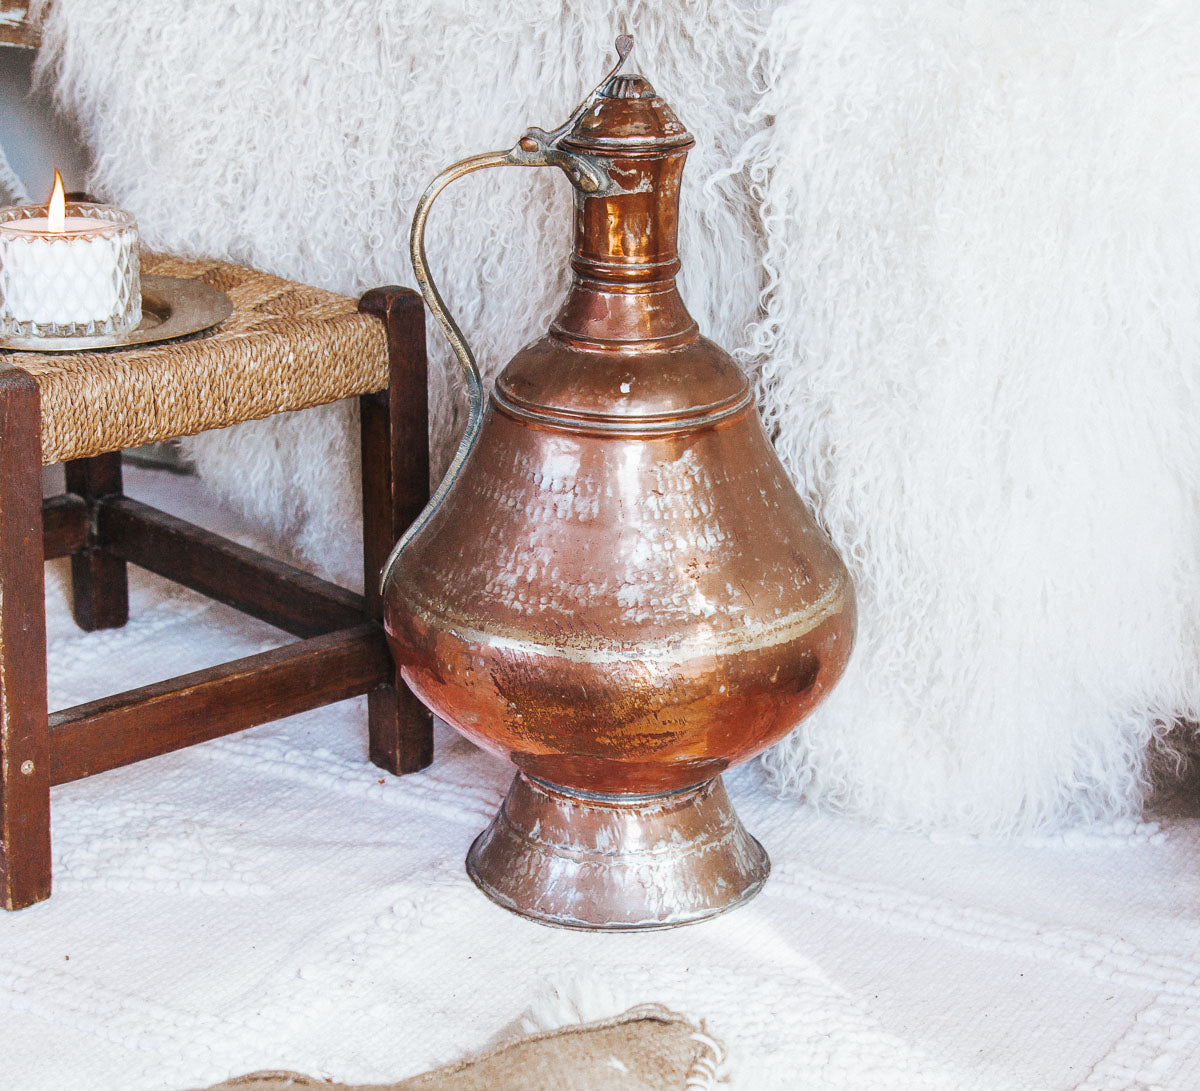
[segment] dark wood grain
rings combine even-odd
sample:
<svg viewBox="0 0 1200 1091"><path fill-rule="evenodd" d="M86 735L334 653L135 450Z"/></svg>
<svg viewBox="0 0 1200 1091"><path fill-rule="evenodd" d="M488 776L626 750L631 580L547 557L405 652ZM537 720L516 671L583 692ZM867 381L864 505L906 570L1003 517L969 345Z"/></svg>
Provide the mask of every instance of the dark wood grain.
<svg viewBox="0 0 1200 1091"><path fill-rule="evenodd" d="M64 462L67 491L84 501L88 508L90 528L86 546L72 555L71 562L74 618L80 628L89 631L121 627L127 622L129 613L127 568L125 562L103 549L96 532L96 512L101 501L122 494L121 456L118 451L90 458Z"/></svg>
<svg viewBox="0 0 1200 1091"><path fill-rule="evenodd" d="M41 431L39 393L35 380L20 369L0 365L0 522L0 901L6 909L18 909L50 896L51 877L48 744L41 483Z"/></svg>
<svg viewBox="0 0 1200 1091"><path fill-rule="evenodd" d="M43 500L42 512L44 555L47 560L68 556L84 548L87 543L90 523L87 503L77 496L65 494Z"/></svg>
<svg viewBox="0 0 1200 1091"><path fill-rule="evenodd" d="M295 636L310 637L361 623L365 607L361 596L127 497L116 497L101 505L98 514L99 538L108 552L265 621Z"/></svg>
<svg viewBox="0 0 1200 1091"><path fill-rule="evenodd" d="M393 285L366 293L359 302L361 311L379 316L387 326L389 352L389 386L384 391L362 397L364 498L372 501L364 511L364 565L367 578L366 598L370 609L379 610L379 572L396 541L423 510L429 499L430 466L428 433L427 362L423 301L415 291Z"/></svg>
<svg viewBox="0 0 1200 1091"><path fill-rule="evenodd" d="M391 661L380 628L367 621L347 630L318 637L54 713L49 718L51 742L50 779L56 785L165 753L313 708L368 692L391 674Z"/></svg>
<svg viewBox="0 0 1200 1091"><path fill-rule="evenodd" d="M383 620L378 577L394 544L423 509L429 498L429 465L426 346L423 302L415 291L390 285L364 294L358 309L382 318L386 326L389 349L389 386L385 391L360 398L364 527L363 536L365 595L368 617ZM369 751L371 761L395 775L412 772L428 766L433 760L432 714L414 697L395 670L389 683L371 692L368 698Z"/></svg>
<svg viewBox="0 0 1200 1091"><path fill-rule="evenodd" d="M28 14L29 0L0 0L0 46L16 46L28 48L37 48L40 43L40 30Z"/></svg>
<svg viewBox="0 0 1200 1091"><path fill-rule="evenodd" d="M428 501L429 462L424 311L418 295L406 289L388 288L366 294L359 308L382 319L388 334L390 366L388 390L362 398L365 595L360 596L122 495L120 453L66 463L67 494L41 500L41 424L37 383L20 369L0 365L0 679L0 898L5 909L22 908L50 894L49 787L361 694L368 694L371 759L396 774L421 769L432 761L432 717L403 684L387 650L377 580L390 549ZM127 564L131 562L304 638L295 644L46 715L44 558L71 556L76 619L85 630L120 626L128 618Z"/></svg>

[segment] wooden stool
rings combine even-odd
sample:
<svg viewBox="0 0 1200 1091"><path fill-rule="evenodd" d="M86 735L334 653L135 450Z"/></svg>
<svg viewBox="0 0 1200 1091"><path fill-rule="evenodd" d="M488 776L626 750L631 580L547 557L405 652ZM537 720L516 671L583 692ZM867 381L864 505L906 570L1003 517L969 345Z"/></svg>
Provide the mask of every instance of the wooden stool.
<svg viewBox="0 0 1200 1091"><path fill-rule="evenodd" d="M146 257L145 272L202 279L231 295L236 310L218 329L195 339L119 351L59 355L0 352L0 776L0 901L12 910L49 897L51 886L50 787L363 693L368 694L370 759L393 774L416 771L432 760L432 718L399 681L382 633L378 577L390 548L429 499L424 317L420 296L403 287L374 290L357 301L229 264ZM362 597L122 495L121 449L352 397L360 398L365 592ZM71 556L75 620L85 631L122 626L128 617L126 564L134 563L300 637L287 646L47 715L44 559ZM42 501L41 466L65 462L67 493Z"/></svg>

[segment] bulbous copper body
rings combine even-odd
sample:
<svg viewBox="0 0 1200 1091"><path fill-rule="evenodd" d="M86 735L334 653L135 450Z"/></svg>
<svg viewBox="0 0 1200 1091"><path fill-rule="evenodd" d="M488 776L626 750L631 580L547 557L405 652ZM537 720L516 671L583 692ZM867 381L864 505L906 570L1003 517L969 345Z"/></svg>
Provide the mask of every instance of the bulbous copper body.
<svg viewBox="0 0 1200 1091"><path fill-rule="evenodd" d="M675 287L679 183L691 138L642 78L614 78L564 144L604 158L616 191L577 197L572 289L548 334L519 351L496 383L478 444L440 509L398 557L385 589L385 625L403 677L424 703L477 744L512 761L527 778L570 796L611 802L692 790L782 738L812 710L845 669L855 630L854 594L846 569L790 483L759 422L746 377L726 352L699 334ZM586 927L607 923L540 910L526 905L529 914ZM677 921L664 920L615 922L629 928Z"/></svg>

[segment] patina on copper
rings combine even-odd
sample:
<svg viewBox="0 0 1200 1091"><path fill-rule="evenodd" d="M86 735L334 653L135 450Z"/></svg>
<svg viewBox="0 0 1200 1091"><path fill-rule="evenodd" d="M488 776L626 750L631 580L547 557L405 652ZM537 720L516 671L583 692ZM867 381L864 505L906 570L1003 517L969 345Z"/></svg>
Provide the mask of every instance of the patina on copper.
<svg viewBox="0 0 1200 1091"><path fill-rule="evenodd" d="M701 335L675 287L681 173L693 139L644 77L613 74L554 134L531 128L514 150L456 164L432 185L414 224L414 257L427 298L467 368L470 355L427 277L421 238L429 201L450 179L478 166L530 160L558 165L576 182L573 285L548 334L518 352L468 432L446 486L394 554L385 581L385 625L404 678L427 706L478 744L512 761L520 771L502 811L472 848L468 870L493 899L533 918L574 927L660 927L700 919L744 901L760 887L770 867L765 854L742 827L715 777L783 737L813 709L843 672L855 633L855 596L846 570L784 473L757 417L747 378L726 352Z"/></svg>

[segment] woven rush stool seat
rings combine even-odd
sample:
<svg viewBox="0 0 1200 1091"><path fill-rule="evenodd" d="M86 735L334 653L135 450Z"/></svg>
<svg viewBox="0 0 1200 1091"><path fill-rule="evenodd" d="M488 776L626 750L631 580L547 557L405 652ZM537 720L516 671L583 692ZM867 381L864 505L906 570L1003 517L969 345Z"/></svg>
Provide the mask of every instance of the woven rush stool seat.
<svg viewBox="0 0 1200 1091"><path fill-rule="evenodd" d="M370 760L395 775L420 769L432 761L432 718L399 679L382 632L378 577L389 550L428 501L427 370L423 305L415 291L393 287L375 289L357 300L224 262L143 255L145 273L203 280L231 296L234 313L211 331L174 341L105 351L58 354L0 351L0 800L0 906L15 910L50 896L51 882L50 787L349 697L366 694ZM351 592L144 504L122 491L121 450L353 397L359 398L362 448L364 594ZM127 564L138 565L269 623L298 639L273 650L59 711L47 710L44 560L70 556L74 620L85 630L119 627L128 619ZM67 492L43 500L41 466L63 462Z"/></svg>
<svg viewBox="0 0 1200 1091"><path fill-rule="evenodd" d="M388 382L387 334L378 319L359 313L356 300L229 263L145 255L143 273L200 280L230 295L235 312L215 330L180 342L139 346L124 350L65 354L21 354L12 360L37 380L41 395L43 463L53 464L263 418L283 411L303 409L382 389Z"/></svg>

